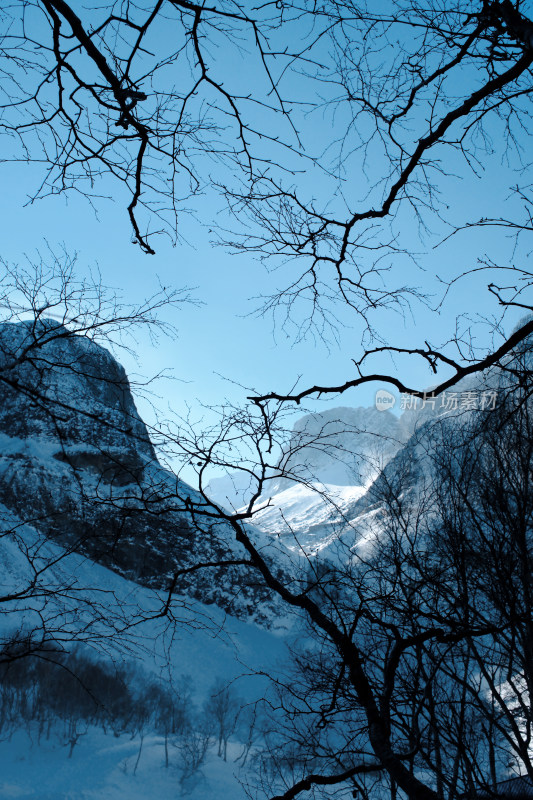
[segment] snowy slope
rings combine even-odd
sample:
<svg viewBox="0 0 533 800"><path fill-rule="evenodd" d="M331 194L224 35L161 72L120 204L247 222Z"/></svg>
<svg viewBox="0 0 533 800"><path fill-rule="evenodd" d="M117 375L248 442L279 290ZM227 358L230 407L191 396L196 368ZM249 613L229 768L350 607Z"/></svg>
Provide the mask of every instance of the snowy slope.
<svg viewBox="0 0 533 800"><path fill-rule="evenodd" d="M130 582L113 571L95 563L77 553L69 553L28 526L19 526L15 532L0 536L1 592L4 602L0 602L0 642L16 631L32 631L35 638L45 631L48 640L68 649L73 645L89 647L94 657L106 661L134 663L166 683L177 682L183 674L192 677L194 705L201 707L217 678L232 686L245 703L253 703L265 694L267 683L265 674L275 674L285 654L285 636L292 621L278 619L270 631L227 615L215 605L207 606L188 596L175 596L171 608L175 623L157 616L166 601L165 593ZM184 785L180 781L180 751L170 746L169 767L165 768L163 737L147 733L136 774L132 774L141 746L140 736L104 734L102 729L86 728L69 759L68 741L60 722L52 728L50 739L38 734L36 723L0 731L0 798L33 798L40 800L135 800L148 797L189 798L194 800L239 799L245 796L236 778L238 768L233 761L243 750L236 736L230 742L230 758L226 763L219 758L213 744L208 751L205 766ZM37 570L39 577L28 596L6 602L5 595L16 590L19 594L33 583ZM61 691L60 674L54 691Z"/></svg>
<svg viewBox="0 0 533 800"><path fill-rule="evenodd" d="M42 534L93 559L142 584L162 588L169 586L175 572L198 563L243 557L229 526L200 518L200 527L191 516L190 504L205 508L207 504L197 492L159 464L147 428L138 414L124 369L105 348L82 336L74 335L54 320L0 325L0 470L0 503L21 522L28 522ZM265 619L274 617L273 600L268 591L249 580L249 571L237 565L207 574L202 570L185 573L177 590L216 604L231 614ZM268 542L256 531L255 542L262 549Z"/></svg>
<svg viewBox="0 0 533 800"><path fill-rule="evenodd" d="M143 661L151 670L161 671L170 661L175 674L189 673L197 675L203 692L203 673L197 670L199 663L206 667L207 681L212 673L230 679L242 673L236 659L255 669L275 661L283 647L278 644L292 623L288 618L276 617L269 631L251 622L235 619L215 605L207 605L187 595L173 595L171 611L178 624L173 628L167 619L158 616L167 601L167 592L141 586L75 552L66 551L28 526L19 526L16 532L0 535L1 594L0 613L0 636L5 637L23 624L27 630L35 627L37 619L46 621L53 630L61 630L65 641L86 641L98 652L115 654L123 658L128 654ZM6 601L5 596L15 592L21 593L26 586L30 590L23 596ZM264 654L272 654L272 661Z"/></svg>
<svg viewBox="0 0 533 800"><path fill-rule="evenodd" d="M258 503L254 519L254 525L274 539L282 542L285 548L299 555L312 556L316 555L330 544L349 521L347 515L348 510L367 491L365 486L341 486L317 483L309 485L295 484L279 491L269 498Z"/></svg>
<svg viewBox="0 0 533 800"><path fill-rule="evenodd" d="M226 763L216 755L216 748L211 747L202 771L184 786L180 785L179 754L170 750L169 768L165 768L164 742L162 737L152 736L145 738L137 770L133 773L139 750L140 742L138 737L104 735L102 731L90 730L82 737L71 758L67 756L68 750L56 737L37 744L35 737L20 729L6 742L1 742L0 757L0 800L148 800L182 800L245 800L247 796L238 778L239 768L234 762L243 749L237 742L230 746Z"/></svg>

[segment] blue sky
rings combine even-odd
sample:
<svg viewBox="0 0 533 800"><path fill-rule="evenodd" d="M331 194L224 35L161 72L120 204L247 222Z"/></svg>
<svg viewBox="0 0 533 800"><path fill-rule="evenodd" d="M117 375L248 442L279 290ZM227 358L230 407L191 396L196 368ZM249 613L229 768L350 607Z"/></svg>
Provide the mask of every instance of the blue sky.
<svg viewBox="0 0 533 800"><path fill-rule="evenodd" d="M139 301L156 289L158 280L166 285L191 287L201 306L184 306L171 317L180 333L177 341L161 340L156 349L141 335L137 349L138 365L126 354L121 355L128 369L147 375L170 368L179 382L158 385L164 401L181 413L185 404L218 404L226 397L238 402L247 394L234 383L264 391L289 389L300 375L302 386L312 383L340 383L352 374L351 360L360 353L361 327L342 311L338 343L330 339L327 343L315 337L294 344L294 330L274 329L272 318L255 316L259 295L267 294L283 281L283 271L270 273L250 256L228 254L223 248L210 245L207 228L185 217L185 236L190 242L173 247L161 236L155 256L144 255L132 242L124 205L102 199L96 216L88 202L79 195L46 198L26 206L27 197L38 179L37 167L20 164L2 166L3 191L0 201L2 225L2 256L11 263L35 257L38 250L63 246L70 253L77 252L80 270L98 265L105 283L118 288L126 300ZM394 344L417 345L426 338L438 344L452 332L455 314L475 311L489 314L496 309L488 294L479 288L479 280L466 280L451 292L441 313L436 314L420 305L414 308L415 321L409 314L404 320L397 314L380 315L381 331ZM430 286L436 299L442 289L432 276L431 268L449 277L467 266L474 266L477 255L482 255L491 241L491 233L485 228L479 236L456 235L437 252L430 251L419 259L428 272L413 268L408 278L413 285ZM468 194L459 186L455 200L475 208L496 177L485 175L485 180L471 183ZM367 387L330 402L349 405L365 405L373 402L375 388ZM430 383L430 376L413 361L401 369L410 380ZM491 252L509 250L510 242L497 248L495 236ZM506 328L510 330L519 314L511 316ZM201 211L207 216L211 208L208 201ZM478 337L481 345L484 331L481 326Z"/></svg>

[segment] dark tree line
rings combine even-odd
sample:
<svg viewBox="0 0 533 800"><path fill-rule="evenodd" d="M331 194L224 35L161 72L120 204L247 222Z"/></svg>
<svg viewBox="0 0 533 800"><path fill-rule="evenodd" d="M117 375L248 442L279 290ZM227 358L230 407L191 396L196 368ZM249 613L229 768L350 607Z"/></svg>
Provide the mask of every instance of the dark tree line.
<svg viewBox="0 0 533 800"><path fill-rule="evenodd" d="M241 723L243 701L239 699L234 689L219 678L214 682L207 698L199 707L196 702L194 685L190 677L184 676L174 681L158 680L133 662L123 661L118 663L80 648L61 653L42 648L31 659L21 650L19 658L2 663L0 675L0 737L6 738L22 726L38 740L56 740L66 748L66 757L71 758L76 746L83 743L83 737L100 728L105 735L116 737L126 735L139 740L140 744L132 769L134 775L142 756L144 738L149 733L163 738L163 766L177 770L181 784L185 787L197 776L205 762L209 748L217 741L218 755L226 760L228 740L236 733L237 723Z"/></svg>

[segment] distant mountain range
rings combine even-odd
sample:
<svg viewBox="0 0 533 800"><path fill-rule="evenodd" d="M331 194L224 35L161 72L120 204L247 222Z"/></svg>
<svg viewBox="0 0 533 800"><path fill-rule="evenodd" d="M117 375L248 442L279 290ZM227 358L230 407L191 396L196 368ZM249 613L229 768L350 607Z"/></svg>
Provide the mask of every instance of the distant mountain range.
<svg viewBox="0 0 533 800"><path fill-rule="evenodd" d="M463 380L443 395L434 399L429 388L426 400L405 397L397 415L388 410L379 411L374 407L340 407L304 416L295 424L288 450L291 454L284 462L284 470L289 477L272 480L256 505L254 525L293 552L305 556L328 555L328 549L341 537L364 536L363 517L373 505L377 487L386 475L397 469L404 460L424 471L424 451L433 436L430 432L435 425L461 426L475 412L488 413L494 408L497 391L512 380L513 362L530 348L527 343L509 358L506 369L496 368ZM213 501L228 508L239 509L251 495L250 481L237 472L210 481L208 492Z"/></svg>
<svg viewBox="0 0 533 800"><path fill-rule="evenodd" d="M75 336L54 320L0 324L0 499L12 527L14 519L141 584L166 590L172 583L177 570L186 570L198 563L243 557L227 524L193 520L187 508L187 498L193 503L206 505L200 494L160 465L146 428L135 407L125 370L105 348L82 336ZM445 396L399 413L368 408L340 407L302 417L294 426L281 478L272 481L257 503L253 532L260 547L272 542L279 550L313 556L326 550L340 536L348 536L372 501L372 485L406 453L416 461L414 442L434 420L452 419L458 423L476 407L488 406L495 387L506 381L506 372L493 370L463 382ZM180 577L173 589L219 606L232 614L265 621L275 614L276 603L245 567L231 566L190 572ZM249 480L236 473L212 480L206 492L212 501L232 510L240 507L250 494Z"/></svg>

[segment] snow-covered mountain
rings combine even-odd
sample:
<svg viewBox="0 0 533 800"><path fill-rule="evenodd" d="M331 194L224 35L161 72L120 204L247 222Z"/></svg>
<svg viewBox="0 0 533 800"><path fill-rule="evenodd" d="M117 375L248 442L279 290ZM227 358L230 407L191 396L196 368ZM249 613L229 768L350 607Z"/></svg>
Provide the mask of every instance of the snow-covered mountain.
<svg viewBox="0 0 533 800"><path fill-rule="evenodd" d="M409 419L408 423L388 411L379 411L375 408L361 408L340 407L304 416L295 424L286 452L282 459L284 477L271 481L268 489L258 501L254 524L289 550L298 553L315 554L327 546L347 521L346 514L409 437L415 420ZM238 474L214 480L209 486L210 496L222 505L243 504L250 488Z"/></svg>
<svg viewBox="0 0 533 800"><path fill-rule="evenodd" d="M342 487L364 486L378 473L406 439L407 434L398 418L388 411L377 411L375 407L363 408L339 407L301 417L294 426L291 438L282 459L284 473L309 484L321 484ZM213 500L230 508L238 508L242 506L255 488L247 474L237 472L213 479L209 482L209 493ZM291 487L295 482L288 477L272 482L269 492L273 495Z"/></svg>
<svg viewBox="0 0 533 800"><path fill-rule="evenodd" d="M375 490L402 460L424 473L424 448L433 447L430 443L432 427L447 424L459 429L476 411L489 412L493 408L497 391L511 379L514 370L495 368L462 380L451 390L434 399L428 387L426 401L406 398L398 416L374 407L358 408L340 407L303 416L295 425L286 452L279 461L284 477L272 480L255 506L254 525L293 553L314 557L346 533L365 538L363 518L374 503ZM234 508L244 505L256 487L241 474L235 473L213 480L209 485L209 496L219 504ZM509 367L524 355L520 349L506 359ZM521 348L529 353L531 347L527 345Z"/></svg>
<svg viewBox="0 0 533 800"><path fill-rule="evenodd" d="M105 348L82 336L76 336L54 321L0 324L0 501L11 517L3 523L13 529L26 523L64 547L76 550L126 577L151 587L169 588L177 571L191 567L199 561L210 562L242 555L228 527L221 523L194 523L186 505L189 500L206 505L193 489L160 466L145 425L137 412L124 369ZM190 572L180 577L173 588L209 603L216 603L229 613L265 620L274 615L269 593L250 578L250 571L238 566Z"/></svg>

